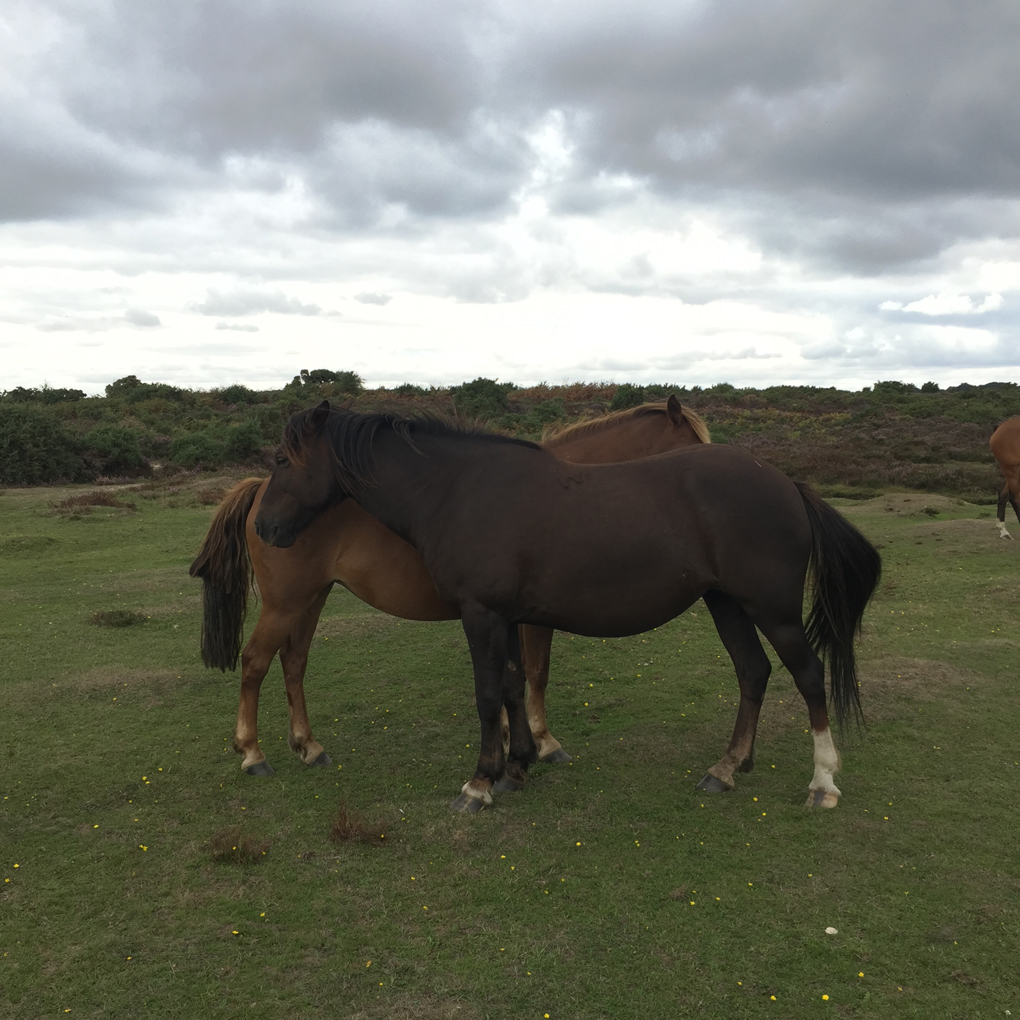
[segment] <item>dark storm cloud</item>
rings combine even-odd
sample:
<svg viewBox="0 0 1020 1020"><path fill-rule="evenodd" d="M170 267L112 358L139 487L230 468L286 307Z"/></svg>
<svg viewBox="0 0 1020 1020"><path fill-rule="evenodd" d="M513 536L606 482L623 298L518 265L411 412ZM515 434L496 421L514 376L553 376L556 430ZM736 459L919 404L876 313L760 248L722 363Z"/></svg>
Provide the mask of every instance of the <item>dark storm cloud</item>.
<svg viewBox="0 0 1020 1020"><path fill-rule="evenodd" d="M537 166L532 134L553 112L560 116L571 164L546 188L554 211L592 211L628 200L604 182L616 174L686 203L723 210L768 249L863 274L931 258L957 240L1020 234L1014 205L1020 188L1020 8L1011 0L722 0L710 3L516 3L396 0L367 4L217 0L177 4L116 0L102 6L54 1L12 6L13 39L43 25L45 41L23 53L13 48L19 90L4 101L0 121L0 218L61 218L110 204L171 203L192 189L230 186L230 160L258 161L266 171L246 185L272 192L296 176L310 192L318 225L327 230L415 230L415 219L487 220L503 214Z"/></svg>

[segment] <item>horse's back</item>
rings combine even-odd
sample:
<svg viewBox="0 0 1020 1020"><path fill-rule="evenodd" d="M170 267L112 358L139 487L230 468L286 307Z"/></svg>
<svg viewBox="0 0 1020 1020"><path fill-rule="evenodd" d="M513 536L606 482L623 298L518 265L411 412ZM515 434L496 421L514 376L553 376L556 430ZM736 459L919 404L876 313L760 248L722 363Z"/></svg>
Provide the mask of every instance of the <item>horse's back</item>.
<svg viewBox="0 0 1020 1020"><path fill-rule="evenodd" d="M482 603L512 602L512 593L524 593L515 610L527 621L582 633L623 634L649 629L679 614L710 588L719 588L741 600L766 591L790 591L799 608L811 540L810 524L797 487L779 471L739 449L705 445L616 465L574 466L526 452L508 451L509 468L495 485L481 485L462 505L471 509L450 522L448 540L438 552L444 563L427 557L434 577L485 594Z"/></svg>

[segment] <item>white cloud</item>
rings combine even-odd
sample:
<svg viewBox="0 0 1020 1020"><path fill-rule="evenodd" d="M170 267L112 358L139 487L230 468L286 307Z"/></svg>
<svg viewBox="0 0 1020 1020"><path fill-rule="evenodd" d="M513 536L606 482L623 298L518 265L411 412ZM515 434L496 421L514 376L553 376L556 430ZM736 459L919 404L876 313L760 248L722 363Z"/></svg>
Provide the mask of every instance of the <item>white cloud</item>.
<svg viewBox="0 0 1020 1020"><path fill-rule="evenodd" d="M943 292L936 294L930 294L924 298L905 304L889 300L881 303L878 307L884 311L895 311L914 312L928 316L972 315L999 310L1004 304L1001 293L990 293L980 302L976 302L969 295Z"/></svg>
<svg viewBox="0 0 1020 1020"><path fill-rule="evenodd" d="M421 5L410 0L358 7L311 0L207 1L182 18L173 6L111 0L102 6L14 0L0 14L0 338L9 384L38 385L40 364L59 366L59 386L135 373L188 385L279 384L303 366L351 367L372 382L456 382L482 374L527 381L606 376L650 382L674 371L690 383L809 382L864 385L884 374L943 382L1019 376L1020 134L1011 130L1020 80L1020 23L1007 5L981 0L963 18L958 0L907 0L895 9L876 0L736 0L722 5L626 0ZM257 359L236 334L260 331Z"/></svg>

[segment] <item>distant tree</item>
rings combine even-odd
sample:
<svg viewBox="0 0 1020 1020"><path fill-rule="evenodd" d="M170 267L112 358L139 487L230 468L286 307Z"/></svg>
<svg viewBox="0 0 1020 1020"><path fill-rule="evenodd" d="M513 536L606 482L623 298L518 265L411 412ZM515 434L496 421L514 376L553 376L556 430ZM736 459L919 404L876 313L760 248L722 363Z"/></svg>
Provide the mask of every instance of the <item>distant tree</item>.
<svg viewBox="0 0 1020 1020"><path fill-rule="evenodd" d="M921 392L929 393L934 392L939 392L940 388L938 383L931 381L924 383L921 387Z"/></svg>
<svg viewBox="0 0 1020 1020"><path fill-rule="evenodd" d="M316 392L332 395L348 395L357 396L364 391L364 381L358 373L351 371L336 371L325 369L308 370L303 368L285 389L299 391L311 386L316 387Z"/></svg>

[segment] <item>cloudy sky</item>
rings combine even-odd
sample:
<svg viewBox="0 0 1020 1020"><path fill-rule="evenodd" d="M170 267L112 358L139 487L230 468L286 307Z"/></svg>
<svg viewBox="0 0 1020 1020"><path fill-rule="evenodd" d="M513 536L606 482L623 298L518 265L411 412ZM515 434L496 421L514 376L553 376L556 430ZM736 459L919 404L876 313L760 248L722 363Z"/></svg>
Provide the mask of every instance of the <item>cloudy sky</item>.
<svg viewBox="0 0 1020 1020"><path fill-rule="evenodd" d="M371 384L450 384L483 375L521 383L599 380L755 385L783 382L859 387L883 378L946 383L1020 380L1020 11L1016 0L370 0L4 0L0 17L0 389L47 383L96 391L125 373L196 387L281 384L302 368L354 369Z"/></svg>

